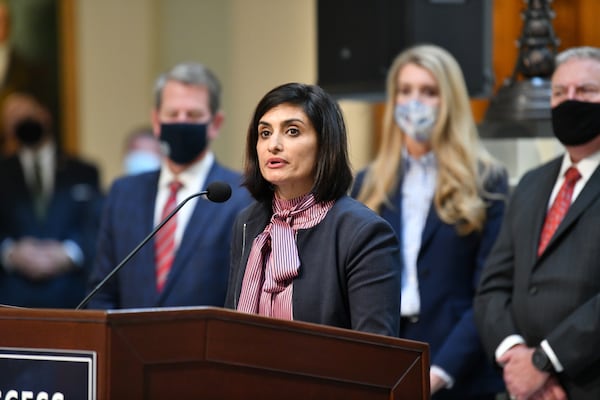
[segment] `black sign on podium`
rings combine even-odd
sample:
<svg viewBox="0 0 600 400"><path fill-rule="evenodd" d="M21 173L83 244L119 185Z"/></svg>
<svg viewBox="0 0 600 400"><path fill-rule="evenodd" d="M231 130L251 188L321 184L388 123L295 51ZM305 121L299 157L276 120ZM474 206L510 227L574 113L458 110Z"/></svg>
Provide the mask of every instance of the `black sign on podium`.
<svg viewBox="0 0 600 400"><path fill-rule="evenodd" d="M96 353L88 351L72 351L45 349L38 349L6 348L0 347L0 400L37 400L96 399Z"/></svg>

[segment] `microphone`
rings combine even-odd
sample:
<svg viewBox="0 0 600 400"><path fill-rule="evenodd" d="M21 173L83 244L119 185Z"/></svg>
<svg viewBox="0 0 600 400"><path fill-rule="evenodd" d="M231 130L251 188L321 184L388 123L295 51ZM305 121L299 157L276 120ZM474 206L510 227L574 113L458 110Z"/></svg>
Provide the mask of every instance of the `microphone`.
<svg viewBox="0 0 600 400"><path fill-rule="evenodd" d="M204 195L212 202L221 203L227 201L231 195L231 187L226 183L217 181L208 185L206 190L193 194L186 198L180 203L147 235L145 239L136 246L101 282L97 284L91 292L79 303L75 309L78 310L86 306L91 299L106 283L110 279L135 255L189 200Z"/></svg>
<svg viewBox="0 0 600 400"><path fill-rule="evenodd" d="M226 183L217 181L212 183L208 186L206 191L192 196L189 198L205 193L208 199L213 202L220 203L227 201L231 196L232 191L230 186ZM185 199L183 203L184 203L189 199Z"/></svg>

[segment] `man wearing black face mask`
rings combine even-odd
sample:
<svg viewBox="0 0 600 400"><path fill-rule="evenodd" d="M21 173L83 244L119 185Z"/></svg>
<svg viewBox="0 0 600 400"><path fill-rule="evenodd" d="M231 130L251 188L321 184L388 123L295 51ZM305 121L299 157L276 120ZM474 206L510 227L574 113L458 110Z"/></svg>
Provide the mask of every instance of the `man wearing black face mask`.
<svg viewBox="0 0 600 400"><path fill-rule="evenodd" d="M0 303L28 307L70 308L76 306L84 293L87 274L91 262L97 223L95 209L100 199L98 170L92 165L59 152L54 141L50 112L33 97L23 93L15 93L6 98L2 112L5 131L16 139L19 146L18 153L0 162L0 185L2 192L0 196Z"/></svg>
<svg viewBox="0 0 600 400"><path fill-rule="evenodd" d="M206 305L223 306L228 281L230 236L233 220L240 210L250 203L250 194L240 186L241 175L218 164L209 147L210 142L218 136L224 117L220 107L220 84L212 72L199 63L182 63L159 77L155 85L155 103L152 112L153 129L162 146L164 155L160 170L122 178L114 182L107 200L99 236L98 251L89 289L96 287L152 230L164 218L169 210L189 196L205 189L213 181L224 181L232 187L232 196L227 202L220 204L213 203L204 198L196 198L185 204L171 220L91 299L87 308L104 309Z"/></svg>
<svg viewBox="0 0 600 400"><path fill-rule="evenodd" d="M583 400L600 399L600 248L598 244L600 229L600 48L581 47L564 51L557 56L552 82L552 120L555 135L567 149L564 155L525 174L514 192L495 246L489 256L475 300L476 319L484 345L489 353L503 369L507 388L513 399L558 399Z"/></svg>

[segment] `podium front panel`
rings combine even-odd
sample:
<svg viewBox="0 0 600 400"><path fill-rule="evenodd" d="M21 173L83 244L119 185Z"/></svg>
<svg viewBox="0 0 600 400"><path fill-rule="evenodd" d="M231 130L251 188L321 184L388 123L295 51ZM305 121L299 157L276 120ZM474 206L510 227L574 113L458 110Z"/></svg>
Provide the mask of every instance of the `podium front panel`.
<svg viewBox="0 0 600 400"><path fill-rule="evenodd" d="M0 309L0 347L94 351L97 355L97 399L159 399L172 398L245 399L249 398L272 399L429 399L429 348L423 343L294 321L283 321L211 307L185 307L181 308L108 311L30 310Z"/></svg>

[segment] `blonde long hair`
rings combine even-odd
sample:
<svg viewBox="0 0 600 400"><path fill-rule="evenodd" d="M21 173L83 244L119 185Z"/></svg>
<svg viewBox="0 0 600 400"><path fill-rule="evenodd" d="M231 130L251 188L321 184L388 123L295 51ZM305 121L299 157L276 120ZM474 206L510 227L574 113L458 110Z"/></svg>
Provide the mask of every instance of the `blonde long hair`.
<svg viewBox="0 0 600 400"><path fill-rule="evenodd" d="M400 71L406 64L415 64L428 70L436 78L441 99L438 116L430 144L438 162L438 175L434 197L434 205L439 216L446 223L456 225L458 232L465 235L474 231L481 231L485 222L486 199L495 196L485 190L484 184L490 175L502 174L504 170L482 146L472 114L465 82L460 66L450 53L436 45L420 45L408 49L399 54L393 62L387 77L387 97L382 128L381 142L376 157L368 168L358 199L376 212L380 212L384 204L390 206L389 197L396 189L402 157L403 137L401 130L394 120L394 112L397 87L397 78Z"/></svg>

